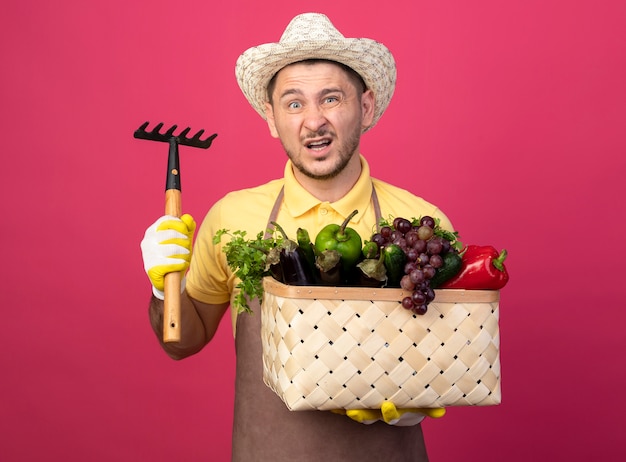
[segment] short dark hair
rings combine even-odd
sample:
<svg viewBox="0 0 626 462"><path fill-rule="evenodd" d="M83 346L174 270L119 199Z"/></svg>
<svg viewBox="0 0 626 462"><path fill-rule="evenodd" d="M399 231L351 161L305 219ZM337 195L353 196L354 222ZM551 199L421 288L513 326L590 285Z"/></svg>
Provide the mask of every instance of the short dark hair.
<svg viewBox="0 0 626 462"><path fill-rule="evenodd" d="M359 96L367 90L367 87L363 79L360 74L350 67L342 63L335 61L324 59L306 59L308 60L299 61L291 64L303 63L307 64L324 63L329 63L337 65L345 71L357 90ZM276 82L276 77L279 71L270 79L270 80L267 86L267 96L268 100L272 105L272 96Z"/></svg>

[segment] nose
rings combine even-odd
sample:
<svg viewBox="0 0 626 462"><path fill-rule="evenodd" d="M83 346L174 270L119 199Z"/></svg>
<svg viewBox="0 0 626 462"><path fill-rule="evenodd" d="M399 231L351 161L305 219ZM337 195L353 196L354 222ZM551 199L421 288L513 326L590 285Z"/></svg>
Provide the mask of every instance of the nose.
<svg viewBox="0 0 626 462"><path fill-rule="evenodd" d="M304 127L312 132L316 132L326 125L327 120L321 107L317 105L310 105L305 109L304 120Z"/></svg>

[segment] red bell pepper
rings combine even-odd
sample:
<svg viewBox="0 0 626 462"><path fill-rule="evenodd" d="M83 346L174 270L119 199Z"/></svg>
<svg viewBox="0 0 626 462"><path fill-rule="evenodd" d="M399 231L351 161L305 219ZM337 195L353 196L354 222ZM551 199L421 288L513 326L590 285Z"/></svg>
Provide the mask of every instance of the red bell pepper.
<svg viewBox="0 0 626 462"><path fill-rule="evenodd" d="M462 259L462 266L460 272L455 276L442 284L440 288L453 289L489 289L496 290L505 286L508 281L509 277L508 273L503 263L507 256L507 251L504 249L500 252L492 246L488 246L468 245L461 255Z"/></svg>

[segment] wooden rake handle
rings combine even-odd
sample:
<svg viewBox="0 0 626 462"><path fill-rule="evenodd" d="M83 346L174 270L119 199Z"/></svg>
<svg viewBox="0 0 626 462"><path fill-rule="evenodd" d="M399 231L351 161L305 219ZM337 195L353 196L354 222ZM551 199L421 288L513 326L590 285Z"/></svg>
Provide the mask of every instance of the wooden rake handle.
<svg viewBox="0 0 626 462"><path fill-rule="evenodd" d="M170 342L179 342L181 337L180 321L181 315L180 299L181 293L181 273L177 271L165 275L164 284L164 302L163 325L163 341L167 343ZM180 217L182 213L181 198L181 191L177 189L167 189L165 195L165 214L177 217Z"/></svg>
<svg viewBox="0 0 626 462"><path fill-rule="evenodd" d="M181 308L180 304L181 294L181 274L179 271L165 274L164 285L163 342L179 342L181 338ZM181 194L180 166L178 148L178 140L174 137L169 137L168 169L166 178L165 199L165 214L176 217L180 217L182 213Z"/></svg>

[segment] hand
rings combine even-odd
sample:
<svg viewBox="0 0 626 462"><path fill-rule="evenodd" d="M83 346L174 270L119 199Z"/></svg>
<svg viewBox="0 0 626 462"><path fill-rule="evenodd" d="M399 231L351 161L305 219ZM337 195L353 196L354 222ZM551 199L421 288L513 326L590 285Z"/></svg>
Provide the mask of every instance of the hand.
<svg viewBox="0 0 626 462"><path fill-rule="evenodd" d="M141 246L144 267L153 287L153 292L156 297L162 300L164 299L164 278L166 274L178 271L182 273L181 284L181 292L183 291L185 283L184 275L189 266L192 253L193 238L196 227L194 219L186 213L179 218L167 215L160 218L146 230Z"/></svg>
<svg viewBox="0 0 626 462"><path fill-rule="evenodd" d="M390 425L403 426L411 426L419 424L425 417L439 418L445 415L445 408L423 408L397 409L393 403L386 401L382 403L380 410L376 409L342 410L332 412L343 414L358 422L365 424L371 424L378 421L383 421Z"/></svg>

